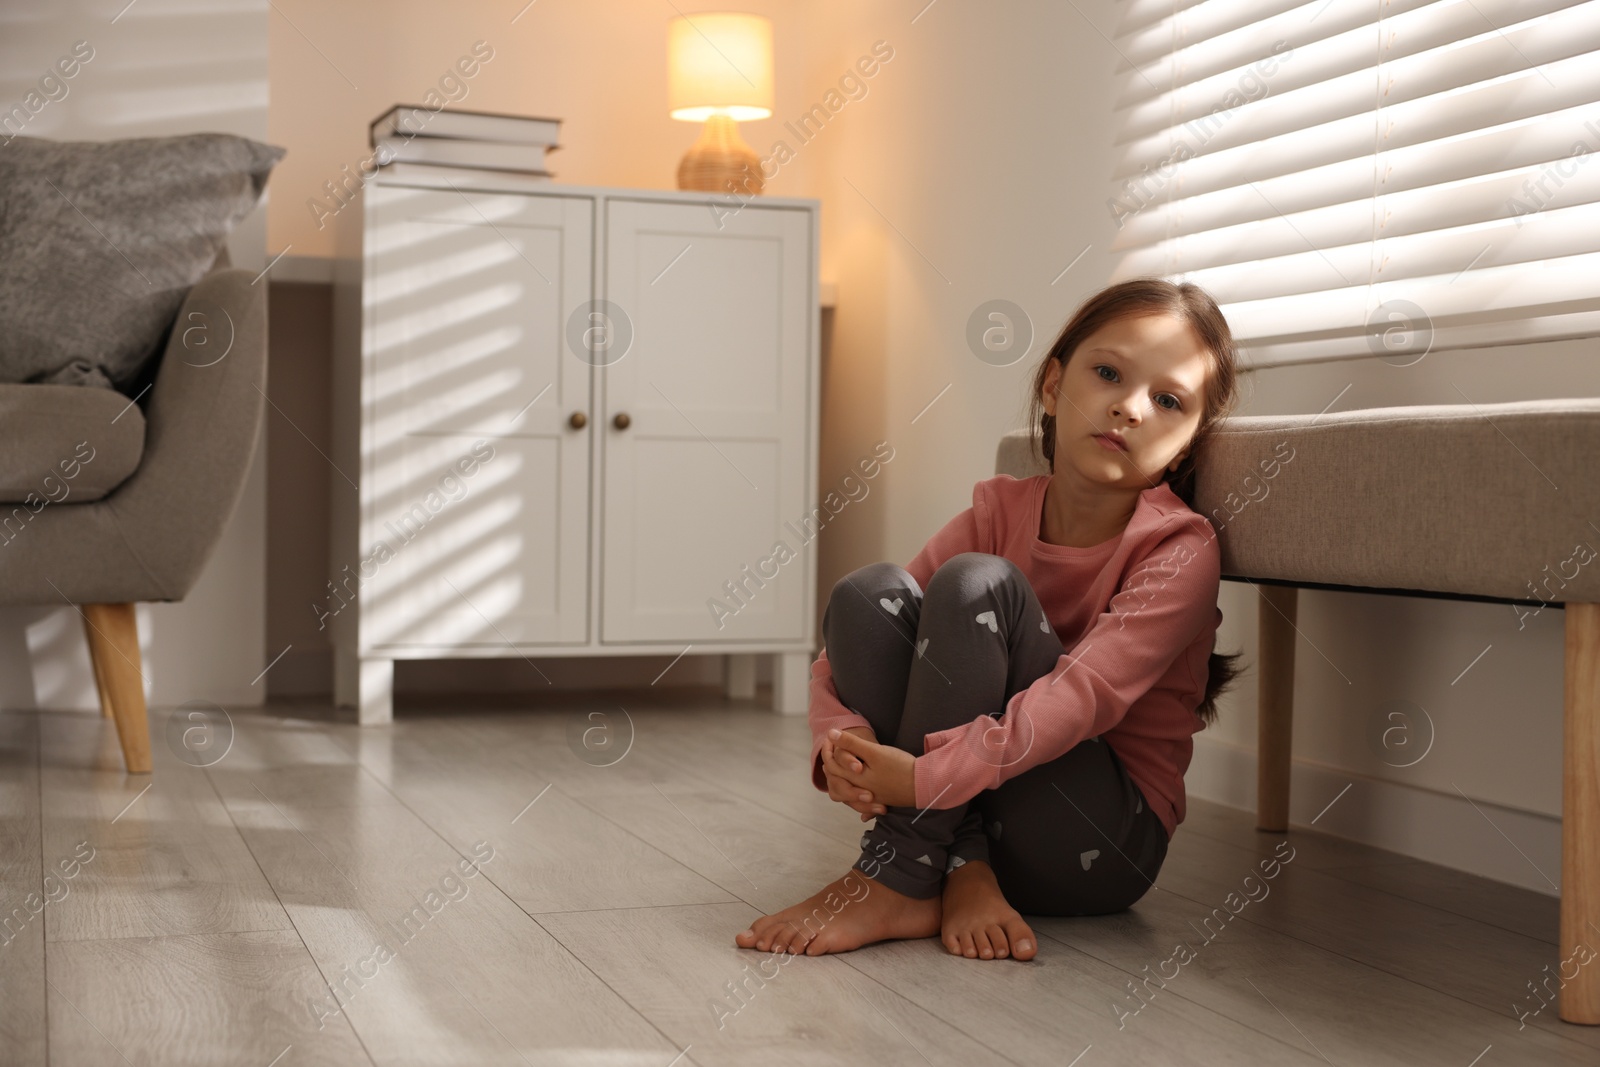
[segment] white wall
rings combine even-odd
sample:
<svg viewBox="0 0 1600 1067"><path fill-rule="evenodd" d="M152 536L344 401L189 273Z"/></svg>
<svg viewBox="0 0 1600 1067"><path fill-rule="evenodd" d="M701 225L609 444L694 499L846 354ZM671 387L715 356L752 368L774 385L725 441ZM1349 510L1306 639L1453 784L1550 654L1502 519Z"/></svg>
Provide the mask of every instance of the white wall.
<svg viewBox="0 0 1600 1067"><path fill-rule="evenodd" d="M0 11L0 104L8 111L76 41L88 41L95 54L67 84L67 95L42 107L21 133L59 140L99 140L205 131L227 132L267 140L267 0L144 0L123 10L127 0L70 0L47 5L6 4ZM179 604L140 604L138 611L147 695L153 708L198 700L237 705L260 703L265 685L251 683L264 666L264 612L265 448L258 447L241 502L218 547L188 598ZM0 609L0 708L98 708L80 617L66 606ZM266 209L262 206L230 239L230 256L237 267L263 267Z"/></svg>

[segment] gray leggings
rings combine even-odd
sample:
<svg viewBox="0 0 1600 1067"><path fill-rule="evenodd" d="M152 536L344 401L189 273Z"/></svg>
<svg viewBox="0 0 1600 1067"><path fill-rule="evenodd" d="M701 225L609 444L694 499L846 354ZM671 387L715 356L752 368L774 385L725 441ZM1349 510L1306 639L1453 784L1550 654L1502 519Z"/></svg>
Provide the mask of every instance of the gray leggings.
<svg viewBox="0 0 1600 1067"><path fill-rule="evenodd" d="M1167 853L1168 833L1109 744L1090 737L1053 761L1040 764L953 808L889 807L864 835L857 869L897 892L920 899L941 895L945 873L970 860L988 861L1008 902L1021 913L1054 916L1101 914L1126 909L1151 887ZM861 567L836 582L823 618L824 642L840 701L871 722L878 741L921 756L925 734L961 726L981 715L1002 716L1008 698L1055 668L1064 650L1024 574L1010 559L971 551L951 557L933 574L925 594L906 570L886 561Z"/></svg>

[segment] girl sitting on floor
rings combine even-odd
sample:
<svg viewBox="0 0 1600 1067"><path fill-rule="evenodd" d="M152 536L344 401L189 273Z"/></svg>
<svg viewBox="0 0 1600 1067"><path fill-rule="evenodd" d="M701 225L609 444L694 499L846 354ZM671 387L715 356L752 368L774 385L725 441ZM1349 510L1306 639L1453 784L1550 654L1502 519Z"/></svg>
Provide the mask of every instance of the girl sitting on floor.
<svg viewBox="0 0 1600 1067"><path fill-rule="evenodd" d="M1210 296L1193 284L1141 277L1111 286L1089 298L1069 320L1034 374L1029 422L1050 473L1022 479L1001 475L975 483L971 506L945 524L904 568L883 561L857 569L835 584L823 620L824 648L813 665L810 687L811 773L816 787L873 821L851 870L803 902L757 920L734 939L739 947L813 955L851 950L880 940L940 936L948 952L971 958L1033 958L1038 940L1021 915L1091 915L1125 910L1152 886L1185 808L1184 774L1192 756L1192 734L1215 720L1215 698L1236 676L1238 655L1215 654L1221 555L1211 523L1192 509L1195 452L1236 401L1237 355L1227 323Z"/></svg>

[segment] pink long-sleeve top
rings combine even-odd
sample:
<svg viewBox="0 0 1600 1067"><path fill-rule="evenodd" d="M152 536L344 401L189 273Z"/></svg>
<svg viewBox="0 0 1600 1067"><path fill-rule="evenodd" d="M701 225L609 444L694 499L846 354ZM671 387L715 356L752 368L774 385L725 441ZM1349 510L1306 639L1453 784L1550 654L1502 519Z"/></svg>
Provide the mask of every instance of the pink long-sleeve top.
<svg viewBox="0 0 1600 1067"><path fill-rule="evenodd" d="M1208 661L1223 614L1217 605L1221 553L1210 522L1187 506L1165 482L1142 492L1124 532L1099 545L1079 548L1040 540L1043 499L1049 474L1022 479L1000 475L975 483L972 506L949 520L905 567L923 589L942 563L961 552L983 552L1010 558L1026 576L1064 648L1056 668L1013 696L998 719L977 707L972 723L924 735L924 754L914 762L915 802L919 808L952 808L1037 765L1051 761L1092 736L1111 745L1170 836L1185 816L1184 776L1193 755L1192 735L1205 726L1195 713L1208 679ZM809 694L813 783L826 792L820 751L828 730L872 725L840 702L824 647L812 667Z"/></svg>

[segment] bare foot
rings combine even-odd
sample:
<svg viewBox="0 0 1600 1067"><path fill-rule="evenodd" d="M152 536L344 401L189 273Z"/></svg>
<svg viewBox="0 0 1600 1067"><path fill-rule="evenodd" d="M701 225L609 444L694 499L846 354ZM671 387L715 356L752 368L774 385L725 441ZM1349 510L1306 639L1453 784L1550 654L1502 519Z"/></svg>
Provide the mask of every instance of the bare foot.
<svg viewBox="0 0 1600 1067"><path fill-rule="evenodd" d="M813 956L851 950L882 940L934 937L940 929L941 897L918 899L899 893L853 869L806 900L774 914L761 917L734 938L738 947Z"/></svg>
<svg viewBox="0 0 1600 1067"><path fill-rule="evenodd" d="M990 864L973 859L947 873L943 891L941 939L950 953L972 958L1005 958L1008 954L1019 960L1031 960L1037 952L1037 938L1029 926L1005 900Z"/></svg>

